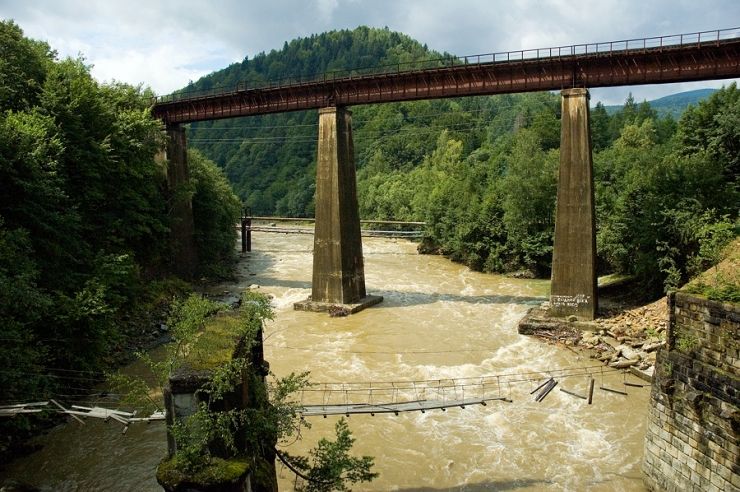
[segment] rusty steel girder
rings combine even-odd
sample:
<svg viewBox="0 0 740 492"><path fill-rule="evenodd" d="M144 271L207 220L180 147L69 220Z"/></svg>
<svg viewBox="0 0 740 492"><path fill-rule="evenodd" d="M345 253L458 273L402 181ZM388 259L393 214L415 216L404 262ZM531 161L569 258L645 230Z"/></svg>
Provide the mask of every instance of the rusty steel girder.
<svg viewBox="0 0 740 492"><path fill-rule="evenodd" d="M159 101L152 107L154 116L170 124L312 109L340 105L355 105L413 100L553 90L576 87L604 87L724 79L740 77L740 38L708 42L600 52L494 62L465 64L456 66L322 80L270 88L238 89L217 94Z"/></svg>

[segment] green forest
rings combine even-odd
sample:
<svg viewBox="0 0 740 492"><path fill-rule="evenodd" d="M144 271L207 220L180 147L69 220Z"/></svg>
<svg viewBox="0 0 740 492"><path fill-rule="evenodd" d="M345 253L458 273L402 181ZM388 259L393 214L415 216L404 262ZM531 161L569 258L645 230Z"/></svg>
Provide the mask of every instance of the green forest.
<svg viewBox="0 0 740 492"><path fill-rule="evenodd" d="M172 275L169 213L174 195L187 193L193 201L196 243L203 252L199 272L203 276L227 269L235 241L234 224L242 207L219 168L195 151L190 156L191 181L181 190L167 190L167 162L160 156L165 143L161 123L150 116L151 92L135 86L96 83L83 59L59 59L48 44L28 39L12 20L0 24L0 320L0 401L4 404L51 398L69 400L89 388L104 371L126 358L175 293L188 290L188 284ZM0 455L29 429L30 420L23 417L0 420Z"/></svg>
<svg viewBox="0 0 740 492"><path fill-rule="evenodd" d="M556 93L534 93L360 106L352 107L361 218L427 221L422 250L441 253L476 270L542 277L548 276L551 260L560 132L560 97ZM638 103L631 97L614 112L597 103L590 112L596 188L598 262L600 274L614 272L636 276L648 297L677 286L712 263L724 243L738 234L740 115L738 88L732 84L685 110L677 122L672 116L676 108L661 115L646 102ZM189 130L189 143L222 167L245 205L256 215L313 216L317 115L312 111L192 124ZM450 57L430 50L407 36L387 30L362 27L353 30L335 31L285 43L282 49L259 54L195 82L184 90L200 91L234 87L238 83L253 86L272 80L294 77L310 78L327 70L347 70Z"/></svg>

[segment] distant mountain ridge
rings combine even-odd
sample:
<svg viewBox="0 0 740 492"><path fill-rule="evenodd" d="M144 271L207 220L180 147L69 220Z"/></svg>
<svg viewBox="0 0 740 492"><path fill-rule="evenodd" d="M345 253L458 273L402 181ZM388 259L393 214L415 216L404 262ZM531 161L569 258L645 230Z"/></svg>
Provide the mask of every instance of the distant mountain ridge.
<svg viewBox="0 0 740 492"><path fill-rule="evenodd" d="M669 114L677 120L689 105L696 105L701 101L711 96L718 89L707 88L688 91L673 94L656 99L647 101L652 108L656 110L659 116L663 116ZM611 115L622 109L623 105L610 105L606 107L607 113Z"/></svg>

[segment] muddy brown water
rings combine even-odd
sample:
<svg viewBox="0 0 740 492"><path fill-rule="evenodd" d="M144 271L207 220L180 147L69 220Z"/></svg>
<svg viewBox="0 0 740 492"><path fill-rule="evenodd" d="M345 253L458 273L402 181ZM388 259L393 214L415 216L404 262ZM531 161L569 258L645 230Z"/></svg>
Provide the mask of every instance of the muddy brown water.
<svg viewBox="0 0 740 492"><path fill-rule="evenodd" d="M473 272L442 257L417 255L414 242L371 237L363 240L367 291L385 297L382 304L347 318L331 318L326 315L293 311L292 305L310 294L312 236L254 233L252 254L240 266L238 282L218 287L234 296L251 284L272 295L276 318L265 329L265 355L277 376L308 370L316 382L372 382L477 378L490 375L531 373L542 375L557 369L595 365L588 357L517 334L516 323L529 307L544 301L549 286L547 281L512 279ZM628 388L628 396L596 390L593 405L558 390L562 388L584 394L589 383L586 375L559 380L559 386L538 404L530 393L538 384L529 381L503 385L500 391L513 403L493 402L460 408L393 415L353 415L347 420L356 439L354 453L374 456L378 479L352 487L356 490L455 490L468 491L501 490L644 491L640 473L649 388ZM160 490L154 478L155 467L166 451L164 426L158 423L132 425L125 436L116 424L89 420L84 427L73 421L38 439L44 448L9 465L0 478L13 478L51 491L116 490ZM322 436L331 436L338 417L311 418L312 428L303 432L303 440L287 448L295 455L307 451ZM596 386L624 389L624 374L596 374ZM289 470L279 467L280 490L292 490L296 479ZM136 373L143 368L133 364L128 370Z"/></svg>

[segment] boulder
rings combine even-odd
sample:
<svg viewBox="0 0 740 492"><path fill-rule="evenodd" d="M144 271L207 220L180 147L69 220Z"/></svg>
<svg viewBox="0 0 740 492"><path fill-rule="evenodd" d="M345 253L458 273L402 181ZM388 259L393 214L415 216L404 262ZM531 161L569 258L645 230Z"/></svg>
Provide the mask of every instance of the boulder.
<svg viewBox="0 0 740 492"><path fill-rule="evenodd" d="M663 341L658 341L656 342L646 343L641 349L645 352L652 352L656 350L665 344L665 342Z"/></svg>
<svg viewBox="0 0 740 492"><path fill-rule="evenodd" d="M620 354L623 358L631 360L639 360L639 353L631 347L627 345L623 344L616 348L618 354Z"/></svg>
<svg viewBox="0 0 740 492"><path fill-rule="evenodd" d="M601 338L599 336L592 332L585 331L582 334L581 342L588 345L593 345L593 346L597 345L601 342Z"/></svg>
<svg viewBox="0 0 740 492"><path fill-rule="evenodd" d="M621 360L614 362L610 363L609 366L617 369L621 369L630 367L640 362L636 359L632 360L625 359L621 359Z"/></svg>

